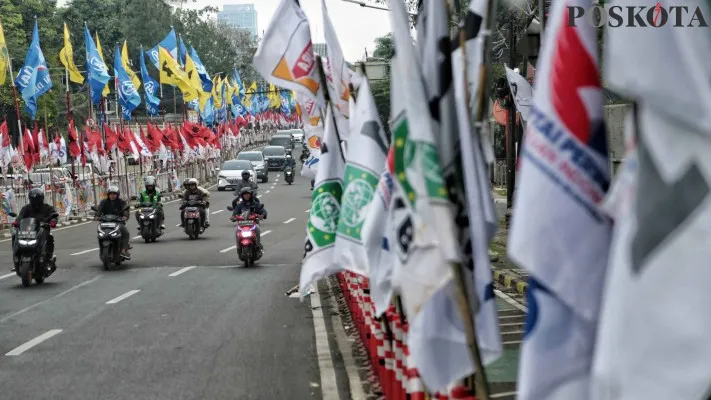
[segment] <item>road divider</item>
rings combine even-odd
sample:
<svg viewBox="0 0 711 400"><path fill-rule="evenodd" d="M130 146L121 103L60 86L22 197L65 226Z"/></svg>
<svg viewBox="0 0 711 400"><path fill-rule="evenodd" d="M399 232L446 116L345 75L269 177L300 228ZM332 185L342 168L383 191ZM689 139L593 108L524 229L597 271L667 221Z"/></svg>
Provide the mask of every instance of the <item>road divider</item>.
<svg viewBox="0 0 711 400"><path fill-rule="evenodd" d="M7 356L18 356L22 354L28 350L49 339L57 335L63 331L62 329L53 329L27 342L5 354Z"/></svg>
<svg viewBox="0 0 711 400"><path fill-rule="evenodd" d="M284 224L288 224L294 221L297 218L291 218L283 222Z"/></svg>
<svg viewBox="0 0 711 400"><path fill-rule="evenodd" d="M111 300L107 301L106 305L107 304L115 304L141 291L139 290L132 290L130 291L125 293Z"/></svg>
<svg viewBox="0 0 711 400"><path fill-rule="evenodd" d="M187 266L189 267L185 267L175 272L170 274L169 277L173 277L178 276L192 269L197 268L194 266Z"/></svg>
<svg viewBox="0 0 711 400"><path fill-rule="evenodd" d="M75 253L69 254L72 256L82 255L84 254L98 250L100 249L98 248L94 248L92 249L86 250Z"/></svg>

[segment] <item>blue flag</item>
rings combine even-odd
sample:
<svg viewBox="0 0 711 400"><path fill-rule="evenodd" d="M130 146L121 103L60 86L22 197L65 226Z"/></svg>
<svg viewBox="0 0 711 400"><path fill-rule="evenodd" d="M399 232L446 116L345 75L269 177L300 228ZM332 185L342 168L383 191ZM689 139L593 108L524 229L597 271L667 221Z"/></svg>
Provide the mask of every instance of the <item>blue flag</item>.
<svg viewBox="0 0 711 400"><path fill-rule="evenodd" d="M180 36L179 41L179 62L181 66L185 66L186 60L187 49L184 42Z"/></svg>
<svg viewBox="0 0 711 400"><path fill-rule="evenodd" d="M93 104L98 104L101 100L103 90L110 78L107 67L99 54L94 41L87 27L85 26L86 63L87 67L87 78L89 82L89 86L91 95L91 100Z"/></svg>
<svg viewBox="0 0 711 400"><path fill-rule="evenodd" d="M191 52L190 54L191 58L195 64L199 76L203 87L203 91L207 93L211 93L213 88L213 84L211 79L195 49L191 45Z"/></svg>
<svg viewBox="0 0 711 400"><path fill-rule="evenodd" d="M157 45L149 51L149 56L155 67L159 70L159 47L163 47L171 54L174 59L178 60L178 47L176 33L172 27L171 30L167 36Z"/></svg>
<svg viewBox="0 0 711 400"><path fill-rule="evenodd" d="M116 46L114 57L115 86L119 104L122 109L122 113L125 120L131 120L131 112L140 104L141 100L133 82L125 71L121 58L121 52L119 46Z"/></svg>
<svg viewBox="0 0 711 400"><path fill-rule="evenodd" d="M52 84L46 62L40 47L37 21L35 20L31 44L30 45L23 65L19 71L15 81L16 86L21 93L22 98L25 101L26 109L33 120L37 110L37 98L52 88Z"/></svg>
<svg viewBox="0 0 711 400"><path fill-rule="evenodd" d="M140 69L145 96L144 95L148 116L160 116L160 98L158 97L159 83L149 75L145 62L145 52L141 48Z"/></svg>
<svg viewBox="0 0 711 400"><path fill-rule="evenodd" d="M203 108L201 112L201 118L207 127L213 125L215 116L214 115L214 100L211 96Z"/></svg>
<svg viewBox="0 0 711 400"><path fill-rule="evenodd" d="M245 94L245 89L239 73L235 67L233 74L233 78L239 89L239 98L243 98Z"/></svg>

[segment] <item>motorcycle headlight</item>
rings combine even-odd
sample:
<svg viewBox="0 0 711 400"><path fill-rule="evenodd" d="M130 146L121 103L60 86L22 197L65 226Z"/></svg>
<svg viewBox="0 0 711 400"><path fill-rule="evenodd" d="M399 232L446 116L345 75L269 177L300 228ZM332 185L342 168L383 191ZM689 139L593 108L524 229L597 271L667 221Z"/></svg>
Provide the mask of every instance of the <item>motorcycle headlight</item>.
<svg viewBox="0 0 711 400"><path fill-rule="evenodd" d="M106 233L104 231L100 230L99 229L98 234L99 238L102 238L106 236Z"/></svg>
<svg viewBox="0 0 711 400"><path fill-rule="evenodd" d="M114 238L118 237L120 234L121 233L117 230L113 231L110 234L111 237Z"/></svg>
<svg viewBox="0 0 711 400"><path fill-rule="evenodd" d="M34 239L29 239L31 240L19 240L19 244L25 246L32 246L36 244L38 240Z"/></svg>
<svg viewBox="0 0 711 400"><path fill-rule="evenodd" d="M253 234L253 232L251 231L240 231L240 236L246 238L251 237Z"/></svg>
<svg viewBox="0 0 711 400"><path fill-rule="evenodd" d="M149 215L150 220L151 219L154 219L156 217L154 216L156 215L153 214Z"/></svg>
<svg viewBox="0 0 711 400"><path fill-rule="evenodd" d="M140 219L145 219L145 215L141 214L139 216Z"/></svg>

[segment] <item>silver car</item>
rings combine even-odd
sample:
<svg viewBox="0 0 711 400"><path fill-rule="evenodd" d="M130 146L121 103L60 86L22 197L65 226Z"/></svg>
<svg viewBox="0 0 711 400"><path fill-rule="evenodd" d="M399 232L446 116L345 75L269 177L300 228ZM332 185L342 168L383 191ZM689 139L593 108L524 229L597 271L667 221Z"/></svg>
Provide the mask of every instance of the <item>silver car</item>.
<svg viewBox="0 0 711 400"><path fill-rule="evenodd" d="M257 174L251 162L247 160L231 160L225 162L222 169L218 172L218 191L223 191L227 189L234 189L242 179L242 172L246 170L250 172L251 178L252 181L256 181Z"/></svg>
<svg viewBox="0 0 711 400"><path fill-rule="evenodd" d="M256 172L256 178L263 182L268 182L268 169L266 165L266 161L261 151L241 151L237 156L237 160L247 160L251 162Z"/></svg>

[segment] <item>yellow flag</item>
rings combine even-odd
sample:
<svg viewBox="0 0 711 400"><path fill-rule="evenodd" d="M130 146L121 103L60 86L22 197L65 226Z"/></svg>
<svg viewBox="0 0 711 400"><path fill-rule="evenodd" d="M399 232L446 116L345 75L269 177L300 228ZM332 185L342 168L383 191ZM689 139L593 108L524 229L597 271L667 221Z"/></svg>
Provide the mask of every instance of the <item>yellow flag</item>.
<svg viewBox="0 0 711 400"><path fill-rule="evenodd" d="M102 61L106 64L104 58L102 49L100 41L97 32L95 36L96 40L96 47ZM109 84L107 83L104 89L103 88L102 96L107 97L110 93Z"/></svg>
<svg viewBox="0 0 711 400"><path fill-rule="evenodd" d="M213 90L212 95L214 99L214 106L217 110L218 109L222 107L222 89L223 81L219 75L213 83Z"/></svg>
<svg viewBox="0 0 711 400"><path fill-rule="evenodd" d="M60 50L59 57L60 61L68 72L69 78L71 81L79 84L83 84L84 78L76 66L73 60L73 51L71 43L68 29L66 23L64 23L64 47Z"/></svg>
<svg viewBox="0 0 711 400"><path fill-rule="evenodd" d="M178 87L182 93L185 101L191 101L199 97L196 89L191 86L190 79L184 70L182 70L177 62L165 48L159 46L160 83Z"/></svg>
<svg viewBox="0 0 711 400"><path fill-rule="evenodd" d="M6 79L7 72L9 64L9 54L7 48L5 39L3 29L1 22L0 23L0 85L4 84Z"/></svg>
<svg viewBox="0 0 711 400"><path fill-rule="evenodd" d="M236 83L230 83L229 77L226 81L226 86L227 84L226 91L226 100L228 105L232 105L232 97L234 93L237 89L235 88L237 87Z"/></svg>
<svg viewBox="0 0 711 400"><path fill-rule="evenodd" d="M141 84L140 80L134 71L132 71L129 65L129 60L127 46L127 42L125 39L124 41L121 53L121 58L123 66L127 74L133 83L137 91Z"/></svg>
<svg viewBox="0 0 711 400"><path fill-rule="evenodd" d="M272 84L270 84L269 91L270 89L269 97L270 103L270 107L272 108L276 108L280 107L281 103L281 99L280 94L277 87L276 87Z"/></svg>
<svg viewBox="0 0 711 400"><path fill-rule="evenodd" d="M188 77L191 87L195 89L197 97L199 102L200 110L204 109L206 103L210 97L210 93L205 93L203 90L201 81L195 64L189 54L186 54L185 71ZM194 98L188 98L188 96L184 96L185 103L194 100Z"/></svg>

